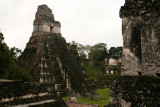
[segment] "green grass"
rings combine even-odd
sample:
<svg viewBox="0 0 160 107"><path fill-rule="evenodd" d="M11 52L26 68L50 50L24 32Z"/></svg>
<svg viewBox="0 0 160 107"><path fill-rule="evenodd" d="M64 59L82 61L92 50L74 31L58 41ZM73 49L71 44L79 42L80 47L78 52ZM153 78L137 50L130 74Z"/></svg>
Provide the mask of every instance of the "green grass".
<svg viewBox="0 0 160 107"><path fill-rule="evenodd" d="M109 88L105 88L107 89L98 89L96 92L96 94L99 93L101 98L105 98L106 99L98 100L97 99L95 95L94 100L89 99L91 98L87 98L81 99L83 98L78 98L78 101L81 102L91 104L96 104L100 106L101 107L105 107L103 106L109 103Z"/></svg>
<svg viewBox="0 0 160 107"><path fill-rule="evenodd" d="M63 102L64 101L69 99L71 97L67 96L64 96L66 97L62 97Z"/></svg>
<svg viewBox="0 0 160 107"><path fill-rule="evenodd" d="M109 88L105 88L107 89L99 89L96 91L95 92L97 95L99 93L101 98L106 98L104 99L99 100L101 99L97 99L97 98L98 97L94 96L92 101L91 98L77 98L78 102L86 103L91 104L96 104L100 106L101 107L105 107L103 106L109 103ZM71 97L67 96L62 98L64 101L70 98Z"/></svg>

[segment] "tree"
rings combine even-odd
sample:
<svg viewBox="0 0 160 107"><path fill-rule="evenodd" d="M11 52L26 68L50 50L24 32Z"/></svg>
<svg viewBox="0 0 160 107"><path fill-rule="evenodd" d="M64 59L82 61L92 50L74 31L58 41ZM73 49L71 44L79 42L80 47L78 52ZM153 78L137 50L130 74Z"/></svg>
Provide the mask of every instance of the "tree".
<svg viewBox="0 0 160 107"><path fill-rule="evenodd" d="M111 47L109 50L109 58L117 59L122 58L122 51L123 47Z"/></svg>
<svg viewBox="0 0 160 107"><path fill-rule="evenodd" d="M79 43L77 43L74 41L70 42L72 43L68 43L68 46L73 55L78 59L76 60L80 60L79 61L82 65L83 67L83 64L86 60L87 62L88 51L90 46L89 45L85 46Z"/></svg>
<svg viewBox="0 0 160 107"><path fill-rule="evenodd" d="M0 42L3 42L4 38L2 33L0 33Z"/></svg>
<svg viewBox="0 0 160 107"><path fill-rule="evenodd" d="M108 54L107 49L107 45L104 43L99 43L95 45L90 48L89 56L89 60L92 61L104 61Z"/></svg>
<svg viewBox="0 0 160 107"><path fill-rule="evenodd" d="M69 48L69 49L74 56L78 59L79 59L78 50L77 43L74 41L70 42L72 43L67 43Z"/></svg>
<svg viewBox="0 0 160 107"><path fill-rule="evenodd" d="M0 79L8 79L17 80L32 81L32 76L30 74L29 70L26 68L19 65L18 64L17 57L21 54L21 50L17 48L14 47L9 49L9 48L5 42L4 41L3 42L4 38L2 33L0 33Z"/></svg>
<svg viewBox="0 0 160 107"><path fill-rule="evenodd" d="M90 50L88 56L89 62L91 66L92 64L92 69L88 71L96 72L98 76L99 75L102 74L105 70L106 66L105 63L105 59L108 55L107 49L107 45L104 43L100 43L96 44L94 46L90 47ZM97 79L98 81L98 77L97 75ZM88 72L87 70L86 72ZM93 74L95 74L94 72Z"/></svg>

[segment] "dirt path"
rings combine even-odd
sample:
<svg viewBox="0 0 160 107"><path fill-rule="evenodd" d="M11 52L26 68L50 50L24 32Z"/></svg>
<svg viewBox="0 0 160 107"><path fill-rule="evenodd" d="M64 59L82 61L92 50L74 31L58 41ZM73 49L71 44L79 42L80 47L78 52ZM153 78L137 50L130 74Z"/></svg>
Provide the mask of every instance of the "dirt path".
<svg viewBox="0 0 160 107"><path fill-rule="evenodd" d="M100 106L89 104L83 103L75 102L65 101L68 107L98 107Z"/></svg>

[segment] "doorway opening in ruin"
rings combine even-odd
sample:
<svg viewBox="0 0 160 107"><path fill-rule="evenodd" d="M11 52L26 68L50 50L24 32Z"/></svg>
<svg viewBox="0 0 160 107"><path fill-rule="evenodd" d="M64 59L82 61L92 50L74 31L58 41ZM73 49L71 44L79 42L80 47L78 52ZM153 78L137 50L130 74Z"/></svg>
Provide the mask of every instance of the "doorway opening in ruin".
<svg viewBox="0 0 160 107"><path fill-rule="evenodd" d="M156 73L158 78L159 76L160 78L160 73Z"/></svg>
<svg viewBox="0 0 160 107"><path fill-rule="evenodd" d="M139 60L140 64L141 63L142 55L141 42L141 29L140 25L137 25L133 27L132 30L131 43L131 50Z"/></svg>
<svg viewBox="0 0 160 107"><path fill-rule="evenodd" d="M53 32L53 27L51 25L50 30L50 32Z"/></svg>
<svg viewBox="0 0 160 107"><path fill-rule="evenodd" d="M140 72L137 73L140 75L142 75L142 73Z"/></svg>

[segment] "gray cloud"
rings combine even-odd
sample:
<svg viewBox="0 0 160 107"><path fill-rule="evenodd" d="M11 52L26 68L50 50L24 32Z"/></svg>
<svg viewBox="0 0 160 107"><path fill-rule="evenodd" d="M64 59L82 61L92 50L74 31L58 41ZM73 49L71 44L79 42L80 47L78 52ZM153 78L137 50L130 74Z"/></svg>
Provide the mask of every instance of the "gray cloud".
<svg viewBox="0 0 160 107"><path fill-rule="evenodd" d="M11 47L15 46L21 49L24 49L26 44L28 41L31 35L33 28L33 21L35 17L35 13L37 9L37 6L43 4L47 4L52 10L56 20L60 21L62 26L62 35L66 38L67 42L74 41L84 44L95 45L93 44L104 42L102 43L107 43L108 47L115 46L122 46L121 24L121 20L119 17L119 10L121 5L123 5L124 1L125 0L0 0L0 15L1 13L0 22L0 28L2 29L3 35L4 33L6 43Z"/></svg>

